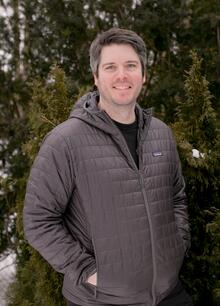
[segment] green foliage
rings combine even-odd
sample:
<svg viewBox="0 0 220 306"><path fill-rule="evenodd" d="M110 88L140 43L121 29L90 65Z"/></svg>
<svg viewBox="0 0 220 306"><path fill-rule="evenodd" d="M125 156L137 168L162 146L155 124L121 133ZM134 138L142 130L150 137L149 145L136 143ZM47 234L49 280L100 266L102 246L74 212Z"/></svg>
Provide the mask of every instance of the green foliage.
<svg viewBox="0 0 220 306"><path fill-rule="evenodd" d="M68 118L69 113L72 106L72 102L69 96L67 85L67 82L65 76L64 71L59 68L55 64L52 68L46 80L36 79L32 84L32 98L29 109L28 118L29 125L30 129L30 141L26 143L23 147L25 152L28 156L31 162L34 158L39 149L40 143L46 134L48 132L58 124L62 122Z"/></svg>
<svg viewBox="0 0 220 306"><path fill-rule="evenodd" d="M219 194L218 193L220 185L220 170L219 149L220 145L218 121L216 119L217 115L212 107L211 101L212 97L208 87L208 82L205 77L201 74L201 60L195 51L191 51L192 64L190 68L186 73L185 87L186 97L185 101L180 101L177 110L177 115L178 119L172 126L176 136L183 165L183 170L186 181L187 191L189 202L189 208L192 238L192 242L191 251L189 257L186 261L183 271L183 279L193 296L196 305L215 305L213 300L220 302L216 293L219 292L219 258L215 256L219 254L219 235L217 226L220 204ZM197 156L193 155L193 150L197 150Z"/></svg>
<svg viewBox="0 0 220 306"><path fill-rule="evenodd" d="M211 83L210 86L211 93L217 98L212 102L219 115L220 106L219 102L220 92L220 30L220 6L218 0L195 0L191 2L189 7L191 12L190 15L190 30L187 34L185 33L184 39L187 39L190 48L196 48L204 60L204 66L205 72L207 76Z"/></svg>
<svg viewBox="0 0 220 306"><path fill-rule="evenodd" d="M219 305L220 303L220 250L220 212L218 209L217 213L215 212L214 216L214 220L207 224L206 227L206 231L209 235L211 238L211 244L209 240L209 242L205 247L205 248L204 252L207 257L208 265L209 263L209 268L213 277L215 280L213 288L210 288L213 297L214 305Z"/></svg>
<svg viewBox="0 0 220 306"><path fill-rule="evenodd" d="M182 51L187 46L182 44L181 36L184 31L184 20L186 20L189 13L186 5L187 1L176 1L172 0L162 1L152 1L148 0L140 2L135 11L135 19L134 28L143 36L148 48L147 53L148 65L147 74L148 78L144 98L144 105L148 107L153 106L158 116L167 122L172 122L176 119L173 115L177 104L177 99L183 95L183 75L182 73L186 64L185 58L186 50Z"/></svg>
<svg viewBox="0 0 220 306"><path fill-rule="evenodd" d="M8 248L12 249L16 252L17 247L16 226L16 213L15 204L17 196L21 194L20 178L23 176L23 172L26 167L27 170L27 159L25 155L22 151L22 142L25 137L27 133L26 128L26 123L24 119L12 119L8 126L8 137L2 135L2 138L0 144L0 157L2 162L0 165L0 172L4 173L0 177L0 190L1 188L0 197L0 252L4 252ZM17 129L16 136L14 135L14 129Z"/></svg>
<svg viewBox="0 0 220 306"><path fill-rule="evenodd" d="M220 111L220 11L219 0L177 0L155 1L149 0L141 1L119 0L105 1L78 0L32 1L26 0L12 1L0 1L0 107L1 111L0 122L0 173L5 174L0 176L0 253L11 247L18 253L18 264L17 281L10 292L11 305L23 305L52 305L52 286L45 293L43 282L49 285L43 272L41 285L37 283L37 276L41 267L37 262L42 263L42 271L46 271L48 265L35 255L33 250L28 248L23 238L22 215L24 192L29 169L43 138L48 131L67 117L71 106L71 101L91 87L92 77L89 67L88 48L96 33L113 26L118 26L134 30L141 35L147 44L147 81L140 100L143 106L153 106L157 115L168 123L173 124L179 147L188 191L192 233L192 250L183 270L184 280L194 297L195 305L201 306L205 300L205 306L218 304L219 298L219 278L217 261L218 257L218 221L216 208L220 206L218 193L219 187L219 128L218 124ZM55 279L60 277L48 267L48 278L51 272L58 293L59 283ZM50 68L55 62L65 70L68 80L58 67L54 66L49 76ZM194 51L191 60L188 56L190 49L194 49L205 61L203 63ZM200 158L192 157L192 149L199 149ZM187 77L184 84L184 70L191 65L192 58L193 64L186 74ZM62 297L58 297L53 305L62 304ZM45 296L45 300L39 299L41 289ZM210 83L202 76L202 72L206 75ZM35 276L31 271L37 271Z"/></svg>
<svg viewBox="0 0 220 306"><path fill-rule="evenodd" d="M185 125L184 129L187 133L186 137L192 145L199 145L203 150L203 148L207 150L211 149L216 140L217 134L216 115L211 103L212 95L211 95L208 87L209 83L205 77L201 75L201 64L202 60L198 58L196 51L192 51L191 56L193 63L192 68L187 72L187 78L185 82L185 88L187 100L180 104L179 103L178 116L183 127ZM193 110L193 117L192 114L192 108Z"/></svg>
<svg viewBox="0 0 220 306"><path fill-rule="evenodd" d="M211 100L212 98L208 86L209 84L205 77L201 75L201 63L202 61L198 56L196 52L191 51L192 65L190 69L186 74L185 86L186 98L185 100L180 100L177 109L177 120L173 126L174 128L183 159L186 161L186 166L189 165L193 169L200 168L212 174L212 178L211 182L215 181L218 185L218 178L216 173L216 169L219 165L218 153L220 144L219 133L219 127L216 113L212 106ZM203 183L207 186L210 182L208 174L204 176L204 172L201 177L196 175L197 179L201 179L201 183ZM199 158L195 158L192 154L193 149L199 150ZM187 176L190 176L187 171Z"/></svg>
<svg viewBox="0 0 220 306"><path fill-rule="evenodd" d="M23 235L22 217L23 203L27 175L25 172L23 178L20 179L20 191L17 195L17 227L20 244L17 246L19 251L17 256L18 264L17 276L16 280L10 287L8 295L9 306L41 305L44 306L60 306L64 305L63 299L61 294L62 276L56 273L42 257L34 250L25 243ZM67 85L67 81L63 70L57 66L53 66L46 80L38 79L32 82L32 98L28 115L29 137L29 141L23 145L23 152L28 158L30 165L39 149L40 144L45 135L55 126L66 119L69 115L70 110L73 104L69 95L69 91Z"/></svg>
<svg viewBox="0 0 220 306"><path fill-rule="evenodd" d="M8 300L9 301L8 306L29 306L34 305L55 306L64 306L66 305L61 295L62 276L56 273L43 259L38 253L31 249L30 250L31 256L17 272L17 281L10 286L10 289L7 294Z"/></svg>

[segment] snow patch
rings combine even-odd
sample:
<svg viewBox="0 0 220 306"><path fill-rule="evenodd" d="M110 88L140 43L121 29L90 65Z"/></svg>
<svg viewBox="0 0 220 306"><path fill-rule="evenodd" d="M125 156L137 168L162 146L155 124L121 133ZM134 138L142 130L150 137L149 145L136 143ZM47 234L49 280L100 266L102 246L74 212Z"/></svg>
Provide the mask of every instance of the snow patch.
<svg viewBox="0 0 220 306"><path fill-rule="evenodd" d="M204 158L205 157L205 153L201 153L200 151L196 149L192 149L192 156L195 158Z"/></svg>
<svg viewBox="0 0 220 306"><path fill-rule="evenodd" d="M13 253L8 254L10 255L3 255L3 253L0 257L0 306L5 306L6 304L6 300L5 298L6 292L10 283L14 280L16 268L15 263L16 259L16 255Z"/></svg>

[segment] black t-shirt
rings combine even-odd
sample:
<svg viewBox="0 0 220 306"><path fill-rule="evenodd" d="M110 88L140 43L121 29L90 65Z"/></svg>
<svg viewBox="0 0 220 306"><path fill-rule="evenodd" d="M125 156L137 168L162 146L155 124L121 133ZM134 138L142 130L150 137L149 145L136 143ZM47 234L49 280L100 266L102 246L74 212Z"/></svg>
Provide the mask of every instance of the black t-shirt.
<svg viewBox="0 0 220 306"><path fill-rule="evenodd" d="M126 141L131 154L138 168L138 164L137 145L137 138L138 126L138 122L136 118L135 122L134 122L130 124L124 124L113 120L116 125L119 129L123 135Z"/></svg>

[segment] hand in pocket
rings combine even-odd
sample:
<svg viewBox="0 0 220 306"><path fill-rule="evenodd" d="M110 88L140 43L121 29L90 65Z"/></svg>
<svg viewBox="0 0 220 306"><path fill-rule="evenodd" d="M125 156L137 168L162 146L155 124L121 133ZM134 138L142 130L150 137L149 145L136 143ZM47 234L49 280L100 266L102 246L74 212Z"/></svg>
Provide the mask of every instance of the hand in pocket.
<svg viewBox="0 0 220 306"><path fill-rule="evenodd" d="M92 274L92 275L88 277L87 282L88 283L93 284L91 285L97 286L97 273L96 273Z"/></svg>

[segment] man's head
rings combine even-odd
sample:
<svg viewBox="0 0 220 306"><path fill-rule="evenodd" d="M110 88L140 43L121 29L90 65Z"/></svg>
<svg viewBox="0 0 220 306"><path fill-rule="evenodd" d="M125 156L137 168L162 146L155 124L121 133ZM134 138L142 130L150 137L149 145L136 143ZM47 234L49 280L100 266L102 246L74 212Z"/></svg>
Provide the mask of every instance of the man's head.
<svg viewBox="0 0 220 306"><path fill-rule="evenodd" d="M90 50L90 60L94 78L95 85L97 86L99 94L99 108L104 109L112 118L112 113L124 112L124 114L128 111L134 115L134 109L136 102L146 78L145 69L146 60L145 45L142 39L135 33L129 30L114 28L100 34L99 34L92 44Z"/></svg>
<svg viewBox="0 0 220 306"><path fill-rule="evenodd" d="M113 44L130 45L138 55L141 65L142 71L142 75L145 76L146 64L146 46L144 42L141 37L134 32L130 30L117 28L112 28L98 35L92 43L90 49L90 66L94 75L98 78L98 72L101 55L101 50L102 52L103 47L108 46Z"/></svg>

